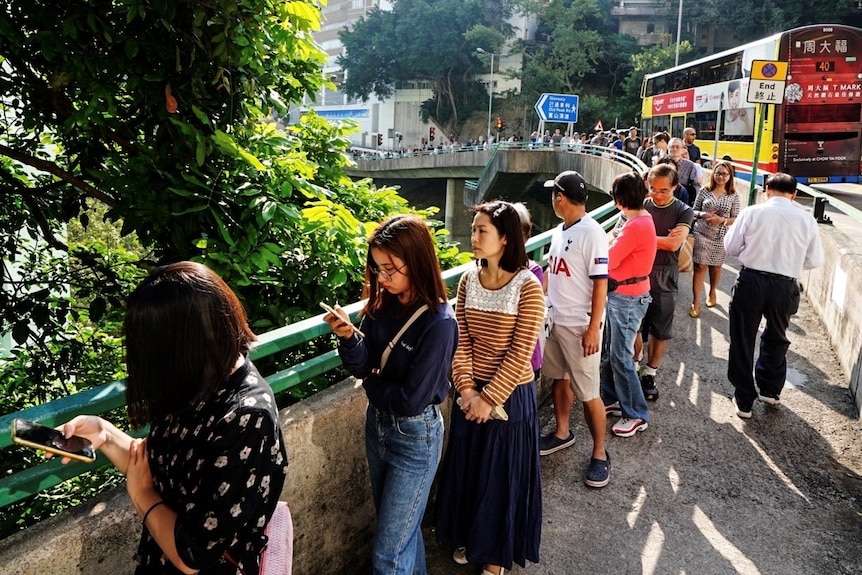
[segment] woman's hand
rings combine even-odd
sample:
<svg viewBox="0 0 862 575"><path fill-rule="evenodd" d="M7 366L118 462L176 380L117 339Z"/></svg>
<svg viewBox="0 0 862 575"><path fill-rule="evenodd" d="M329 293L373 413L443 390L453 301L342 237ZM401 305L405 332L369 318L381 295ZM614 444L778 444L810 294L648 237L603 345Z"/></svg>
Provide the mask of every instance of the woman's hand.
<svg viewBox="0 0 862 575"><path fill-rule="evenodd" d="M337 304L334 307L336 313L327 313L323 318L323 320L329 323L333 332L340 337L346 339L352 337L354 331L347 313Z"/></svg>
<svg viewBox="0 0 862 575"><path fill-rule="evenodd" d="M493 406L489 403L478 393L472 390L473 395L469 398L465 398L463 393L462 396L461 408L465 415L465 418L469 421L473 421L477 423L484 423L491 419L491 411Z"/></svg>
<svg viewBox="0 0 862 575"><path fill-rule="evenodd" d="M74 418L59 428L67 439L73 436L77 436L85 438L90 441L95 449L101 448L108 440L108 427L105 420L97 416L86 415L82 415ZM68 463L65 457L63 463Z"/></svg>

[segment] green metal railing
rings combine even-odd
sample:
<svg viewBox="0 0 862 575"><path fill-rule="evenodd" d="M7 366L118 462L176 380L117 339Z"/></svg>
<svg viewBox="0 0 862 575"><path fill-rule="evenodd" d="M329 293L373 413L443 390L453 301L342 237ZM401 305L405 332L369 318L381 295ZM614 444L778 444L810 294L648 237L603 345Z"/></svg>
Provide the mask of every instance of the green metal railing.
<svg viewBox="0 0 862 575"><path fill-rule="evenodd" d="M125 382L120 380L21 411L0 416L0 451L12 445L10 429L12 420L19 417L55 427L82 413L101 415L125 406ZM0 479L0 508L52 487L68 479L110 464L100 453L95 464L76 462L63 465L55 458ZM331 330L321 314L260 335L258 343L250 355L253 360L273 355L305 344L319 337L328 335ZM278 396L303 382L341 366L340 359L334 349L265 377ZM552 232L548 231L531 238L527 244L528 252L535 261L543 262ZM616 210L611 202L592 211L590 215L610 230L616 220ZM475 264L466 264L443 272L444 279L448 287L456 285L464 272ZM358 301L344 307L354 322L365 302ZM135 435L142 436L146 430L139 430Z"/></svg>
<svg viewBox="0 0 862 575"><path fill-rule="evenodd" d="M20 417L55 427L82 413L101 415L125 406L125 382L120 380L21 411L0 416L0 451L12 445L10 429L13 418ZM109 464L104 456L99 455L95 464L74 462L63 466L57 457L0 479L0 508L54 486L68 479ZM258 343L250 355L253 360L270 356L301 346L317 338L330 334L329 326L322 319L324 313L260 335ZM340 366L340 359L334 349L266 376L276 395L282 394L310 379L328 372ZM862 212L843 202L806 186L799 186L800 192L814 198L824 197L834 206L861 224ZM527 250L533 260L543 263L552 232L547 231L530 239L527 243ZM611 201L589 212L591 216L602 224L605 230L609 230L618 220L618 212ZM456 285L462 274L474 264L467 264L443 272L444 279L448 287ZM356 302L344 307L355 322L364 302ZM147 430L137 430L137 435L144 435ZM639 164L637 160L633 162L620 155L626 161ZM594 150L583 150L588 154Z"/></svg>

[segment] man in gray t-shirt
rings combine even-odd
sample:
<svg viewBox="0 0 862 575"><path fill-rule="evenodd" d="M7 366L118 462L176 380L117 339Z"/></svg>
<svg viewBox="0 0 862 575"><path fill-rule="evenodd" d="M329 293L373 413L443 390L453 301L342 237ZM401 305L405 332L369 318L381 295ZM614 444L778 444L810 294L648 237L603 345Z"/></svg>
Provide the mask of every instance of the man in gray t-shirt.
<svg viewBox="0 0 862 575"><path fill-rule="evenodd" d="M642 337L647 343L646 361L641 367L641 383L647 400L655 401L658 397L658 391L655 385L655 375L666 349L667 341L672 338L672 326L678 289L678 264L679 250L691 230L694 219L694 212L690 207L675 197L675 191L679 184L678 174L671 164L660 164L651 169L648 176L649 197L644 201L644 207L653 217L657 238L657 252L650 278L650 291L652 302L647 309L642 328Z"/></svg>

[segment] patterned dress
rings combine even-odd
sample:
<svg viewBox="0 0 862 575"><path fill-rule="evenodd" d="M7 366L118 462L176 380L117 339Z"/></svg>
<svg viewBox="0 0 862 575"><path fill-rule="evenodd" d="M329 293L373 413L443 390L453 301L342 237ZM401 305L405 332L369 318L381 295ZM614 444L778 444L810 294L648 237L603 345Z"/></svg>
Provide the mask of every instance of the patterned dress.
<svg viewBox="0 0 862 575"><path fill-rule="evenodd" d="M156 489L170 508L178 514L175 535L178 553L189 566L200 568L200 575L241 575L241 570L226 563L223 556L226 550L247 575L257 575L259 571L259 556L265 544L264 529L276 506L284 484L288 461L274 397L270 387L250 361L246 363L209 397L186 410L152 423L147 440L147 453ZM172 575L181 573L167 559L145 527L138 548L136 575Z"/></svg>
<svg viewBox="0 0 862 575"><path fill-rule="evenodd" d="M698 264L712 266L720 266L724 264L727 256L724 248L723 239L727 231L727 226L723 224L711 226L702 218L697 218L694 223L693 232L695 243L693 253L693 261ZM740 210L740 203L738 194L724 194L718 197L711 191L705 188L701 188L698 193L693 206L695 212L710 212L715 213L724 218L735 218Z"/></svg>

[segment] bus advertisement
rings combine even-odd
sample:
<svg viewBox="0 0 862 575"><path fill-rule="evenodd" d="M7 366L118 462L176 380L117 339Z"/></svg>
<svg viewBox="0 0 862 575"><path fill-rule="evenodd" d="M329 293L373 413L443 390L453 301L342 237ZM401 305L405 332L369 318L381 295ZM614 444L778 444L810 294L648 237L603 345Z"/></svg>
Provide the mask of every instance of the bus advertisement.
<svg viewBox="0 0 862 575"><path fill-rule="evenodd" d="M791 172L802 183L860 181L860 162L862 152L862 29L838 25L801 27L645 77L642 92L643 102L641 126L647 135L662 130L680 138L685 127L695 127L698 147L710 156L727 157L741 164L753 164L755 134L761 110L765 113L760 145L758 170ZM783 104L758 106L746 102L751 66L754 60L777 60L789 63Z"/></svg>

